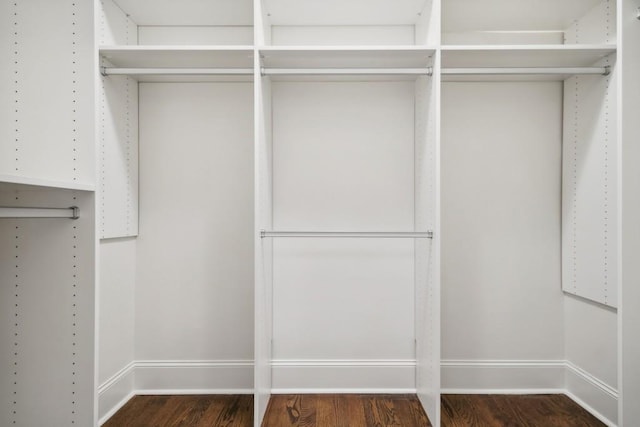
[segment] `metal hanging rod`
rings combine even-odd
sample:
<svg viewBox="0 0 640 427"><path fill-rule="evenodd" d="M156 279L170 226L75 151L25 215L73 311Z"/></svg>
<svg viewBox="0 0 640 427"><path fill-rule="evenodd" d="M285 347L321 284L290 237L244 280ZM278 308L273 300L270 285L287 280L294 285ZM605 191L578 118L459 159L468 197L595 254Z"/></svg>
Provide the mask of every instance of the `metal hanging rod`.
<svg viewBox="0 0 640 427"><path fill-rule="evenodd" d="M561 75L565 74L572 75L610 75L610 66L603 67L536 67L520 68L512 67L478 68L443 68L440 72L444 75Z"/></svg>
<svg viewBox="0 0 640 427"><path fill-rule="evenodd" d="M308 231L271 231L261 230L260 235L261 238L278 238L282 237L289 238L319 237L338 238L422 238L433 239L433 231L421 232L354 232L332 231L328 232Z"/></svg>
<svg viewBox="0 0 640 427"><path fill-rule="evenodd" d="M464 68L443 68L440 72L444 75L610 75L610 66L603 67L528 67L524 68L510 67ZM433 75L433 68L428 67L424 68L262 68L260 73L264 76L273 75L373 75ZM211 75L225 76L242 75L253 75L255 71L251 68L129 68L101 67L102 76L117 75L190 75L194 76Z"/></svg>
<svg viewBox="0 0 640 427"><path fill-rule="evenodd" d="M103 76L116 75L196 75L218 75L222 76L237 75L253 75L255 69L251 68L127 68L105 67L101 67L101 73Z"/></svg>
<svg viewBox="0 0 640 427"><path fill-rule="evenodd" d="M431 76L434 70L430 67L424 68L262 68L261 72L263 76L270 75L426 75Z"/></svg>
<svg viewBox="0 0 640 427"><path fill-rule="evenodd" d="M60 218L79 219L79 208L74 206L69 208L43 208L21 207L0 207L0 218L11 218L15 219L20 218Z"/></svg>

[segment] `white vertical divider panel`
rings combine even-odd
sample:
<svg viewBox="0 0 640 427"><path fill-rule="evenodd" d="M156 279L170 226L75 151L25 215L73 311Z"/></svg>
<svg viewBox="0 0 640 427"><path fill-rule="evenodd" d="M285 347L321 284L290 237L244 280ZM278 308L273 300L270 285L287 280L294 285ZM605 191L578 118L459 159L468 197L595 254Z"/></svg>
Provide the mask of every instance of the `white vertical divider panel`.
<svg viewBox="0 0 640 427"><path fill-rule="evenodd" d="M261 425L271 393L272 385L272 366L273 306L273 246L272 239L261 239L260 230L269 230L273 228L272 207L273 203L272 186L272 131L271 86L270 77L260 77L261 60L256 51L255 60L255 145L255 242L255 313L254 408L254 425L258 427Z"/></svg>
<svg viewBox="0 0 640 427"><path fill-rule="evenodd" d="M440 0L427 0L422 11L420 13L417 20L415 28L415 44L418 45L435 46L439 44L440 36Z"/></svg>
<svg viewBox="0 0 640 427"><path fill-rule="evenodd" d="M416 91L415 208L415 230L432 230L434 234L431 240L417 240L415 244L416 326L416 383L417 393L433 425L440 426L440 258L439 181L439 100L440 86L439 51L433 59L434 73L432 77L419 77L416 82Z"/></svg>
<svg viewBox="0 0 640 427"><path fill-rule="evenodd" d="M564 44L616 44L616 0L603 0L592 9L585 15L574 21L570 27L564 31Z"/></svg>
<svg viewBox="0 0 640 427"><path fill-rule="evenodd" d="M0 186L0 204L4 206L39 207L61 207L79 206L80 219L0 219L0 305L0 407L0 426L16 425L25 426L63 425L96 426L95 403L96 399L95 368L95 233L94 194L90 192L48 189L22 186Z"/></svg>
<svg viewBox="0 0 640 427"><path fill-rule="evenodd" d="M0 174L58 182L63 186L94 185L94 160L93 79L95 68L93 61L93 3L84 1L72 0L14 0L2 2L0 10L0 92Z"/></svg>
<svg viewBox="0 0 640 427"><path fill-rule="evenodd" d="M617 74L615 70L616 55L612 54L593 65L613 67L609 76L575 76L565 81L564 88L563 184L562 245L562 285L564 291L612 307L617 307L618 303L618 202L618 152L616 119L617 115Z"/></svg>
<svg viewBox="0 0 640 427"><path fill-rule="evenodd" d="M98 113L99 131L99 186L100 224L99 233L101 239L136 236L138 231L138 82L129 76L100 76ZM111 0L100 0L98 21L99 45L137 45L137 25ZM107 59L100 57L100 66L110 65Z"/></svg>
<svg viewBox="0 0 640 427"><path fill-rule="evenodd" d="M621 274L621 288L619 314L619 367L618 382L620 391L619 406L619 427L630 427L636 425L640 419L640 342L638 338L638 326L640 322L640 265L637 258L640 251L640 170L638 163L640 156L640 122L637 115L640 110L640 80L638 76L640 68L640 21L638 17L640 10L640 0L620 0L619 15L621 66L620 74L621 78L620 85L623 89L618 91L621 104L621 118L617 121L621 128L619 158L621 162L621 172L618 176L621 180L621 220L620 224L621 248L620 270Z"/></svg>
<svg viewBox="0 0 640 427"><path fill-rule="evenodd" d="M255 45L259 47L272 44L272 26L270 20L270 16L265 6L265 0L254 0L254 34Z"/></svg>

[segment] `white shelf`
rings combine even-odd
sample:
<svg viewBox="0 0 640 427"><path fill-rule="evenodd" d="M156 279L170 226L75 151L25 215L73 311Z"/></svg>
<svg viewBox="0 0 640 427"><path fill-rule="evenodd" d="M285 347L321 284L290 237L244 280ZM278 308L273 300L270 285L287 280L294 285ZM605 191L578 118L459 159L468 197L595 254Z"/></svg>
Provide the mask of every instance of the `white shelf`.
<svg viewBox="0 0 640 427"><path fill-rule="evenodd" d="M137 46L106 46L100 47L100 56L116 67L131 68L241 68L253 67L253 54L254 50L252 46Z"/></svg>
<svg viewBox="0 0 640 427"><path fill-rule="evenodd" d="M414 68L427 67L431 65L431 59L436 49L412 46L389 47L381 46L352 46L342 47L310 46L294 47L264 47L259 50L262 58L262 65L267 68Z"/></svg>
<svg viewBox="0 0 640 427"><path fill-rule="evenodd" d="M86 183L82 183L58 181L39 178L0 174L0 190L15 189L21 189L16 186L44 187L49 188L54 188L85 191L95 191L95 185Z"/></svg>
<svg viewBox="0 0 640 427"><path fill-rule="evenodd" d="M208 68L253 69L254 65L254 48L250 46L139 46L104 46L100 48L100 55L103 66L121 68L185 68L189 69ZM150 82L155 81L167 82L174 81L227 81L251 81L253 76L223 76L191 75L187 76L179 75L163 75L139 74L132 77L140 81Z"/></svg>
<svg viewBox="0 0 640 427"><path fill-rule="evenodd" d="M604 57L616 52L616 47L612 45L560 45L500 46L447 46L442 48L442 68L468 68L521 67L525 68L582 67L592 66ZM564 80L569 75L549 76L443 76L443 81L512 80Z"/></svg>
<svg viewBox="0 0 640 427"><path fill-rule="evenodd" d="M428 0L340 0L263 0L264 7L272 25L407 25L412 25L416 23Z"/></svg>

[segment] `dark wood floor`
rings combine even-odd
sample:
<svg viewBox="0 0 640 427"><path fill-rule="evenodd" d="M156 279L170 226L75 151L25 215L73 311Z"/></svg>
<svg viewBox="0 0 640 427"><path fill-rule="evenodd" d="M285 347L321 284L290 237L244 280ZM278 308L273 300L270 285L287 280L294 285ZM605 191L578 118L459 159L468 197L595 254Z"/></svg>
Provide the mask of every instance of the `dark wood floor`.
<svg viewBox="0 0 640 427"><path fill-rule="evenodd" d="M415 395L273 395L262 427L426 427L431 426ZM565 395L442 395L442 427L600 427L605 426ZM253 399L251 395L217 396L136 396L111 418L103 427L251 427L253 416Z"/></svg>
<svg viewBox="0 0 640 427"><path fill-rule="evenodd" d="M420 403L415 395L355 395L351 394L329 395L273 395L270 400L262 427L284 427L288 426L303 427L384 427L389 426L422 427L431 426L427 417Z"/></svg>

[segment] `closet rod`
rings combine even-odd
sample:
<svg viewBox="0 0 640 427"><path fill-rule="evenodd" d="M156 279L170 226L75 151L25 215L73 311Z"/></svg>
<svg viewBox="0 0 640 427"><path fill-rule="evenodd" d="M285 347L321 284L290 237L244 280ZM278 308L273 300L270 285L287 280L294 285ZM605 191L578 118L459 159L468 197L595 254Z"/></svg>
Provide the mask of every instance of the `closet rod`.
<svg viewBox="0 0 640 427"><path fill-rule="evenodd" d="M197 75L219 75L223 76L234 75L253 75L255 69L251 68L129 68L101 67L101 73L103 76L114 75Z"/></svg>
<svg viewBox="0 0 640 427"><path fill-rule="evenodd" d="M431 76L434 70L430 67L424 68L262 68L261 72L263 76L266 75L427 75Z"/></svg>
<svg viewBox="0 0 640 427"><path fill-rule="evenodd" d="M430 239L433 238L433 231L421 232L354 232L332 231L328 232L308 231L271 231L261 230L260 235L261 238L288 237L319 237L342 238L426 238Z"/></svg>
<svg viewBox="0 0 640 427"><path fill-rule="evenodd" d="M79 219L79 208L74 206L69 208L43 208L21 207L0 207L0 218L60 218Z"/></svg>
<svg viewBox="0 0 640 427"><path fill-rule="evenodd" d="M565 74L572 75L610 75L610 66L603 67L536 67L520 68L512 67L478 68L443 68L440 72L444 75L561 75Z"/></svg>

